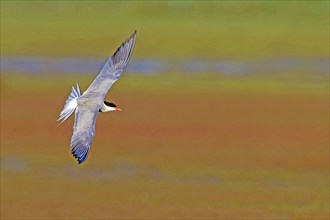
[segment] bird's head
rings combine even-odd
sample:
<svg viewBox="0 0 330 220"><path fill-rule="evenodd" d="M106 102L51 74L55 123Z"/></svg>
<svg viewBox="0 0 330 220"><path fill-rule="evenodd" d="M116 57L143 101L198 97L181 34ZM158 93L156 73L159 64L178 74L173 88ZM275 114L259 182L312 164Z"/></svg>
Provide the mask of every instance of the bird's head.
<svg viewBox="0 0 330 220"><path fill-rule="evenodd" d="M102 107L99 111L100 112L116 111L122 111L122 109L117 107L116 104L110 102L104 101L104 103Z"/></svg>

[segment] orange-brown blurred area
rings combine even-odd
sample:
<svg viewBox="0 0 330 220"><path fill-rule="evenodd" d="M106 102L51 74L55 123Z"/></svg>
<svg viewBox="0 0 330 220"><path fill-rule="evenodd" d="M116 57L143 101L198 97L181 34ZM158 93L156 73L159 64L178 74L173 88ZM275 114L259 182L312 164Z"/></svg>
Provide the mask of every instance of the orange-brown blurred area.
<svg viewBox="0 0 330 220"><path fill-rule="evenodd" d="M58 84L38 90L17 89L13 80L21 77L6 76L2 82L1 141L1 181L2 217L7 218L129 218L239 218L243 217L263 218L283 216L287 218L326 218L328 207L329 119L327 91L322 89L320 93L308 92L308 88L300 92L289 92L281 89L277 92L264 90L263 94L256 94L250 89L244 88L225 91L219 87L211 88L207 91L199 92L201 88L167 93L165 87L154 89L146 83L144 90L128 88L131 82L148 81L153 78L150 82L168 81L175 76L133 76L127 75L110 92L109 98L122 108L124 112L99 114L96 125L96 136L87 161L79 166L70 154L69 145L72 133L73 119L57 127L56 119L69 90ZM27 84L55 82L41 76L41 79L23 78ZM188 82L194 84L203 79L211 84L215 77L194 76ZM177 84L183 83L184 77L176 79ZM82 88L88 85L87 80L82 82Z"/></svg>

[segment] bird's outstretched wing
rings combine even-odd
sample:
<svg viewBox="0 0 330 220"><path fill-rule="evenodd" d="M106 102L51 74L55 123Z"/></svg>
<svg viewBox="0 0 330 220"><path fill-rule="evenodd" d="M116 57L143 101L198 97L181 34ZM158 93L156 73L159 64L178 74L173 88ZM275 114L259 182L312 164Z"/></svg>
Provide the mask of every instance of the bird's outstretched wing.
<svg viewBox="0 0 330 220"><path fill-rule="evenodd" d="M73 155L77 160L79 164L85 161L88 155L93 139L95 135L95 122L97 117L98 111L97 107L92 109L85 106L81 106L76 109L75 116L74 130L73 135L71 139L71 151Z"/></svg>
<svg viewBox="0 0 330 220"><path fill-rule="evenodd" d="M136 31L130 36L131 37L121 44L121 45L105 64L99 74L89 87L83 94L85 97L105 99L104 98L106 94L113 84L113 83L119 79L130 58L132 54L135 42L136 36Z"/></svg>

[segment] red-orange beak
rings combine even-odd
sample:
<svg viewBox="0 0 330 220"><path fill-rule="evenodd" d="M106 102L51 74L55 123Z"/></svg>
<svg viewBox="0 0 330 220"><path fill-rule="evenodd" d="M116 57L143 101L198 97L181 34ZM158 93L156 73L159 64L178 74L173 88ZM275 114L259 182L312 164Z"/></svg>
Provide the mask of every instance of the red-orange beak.
<svg viewBox="0 0 330 220"><path fill-rule="evenodd" d="M117 107L116 106L115 111L120 111L121 113L122 109Z"/></svg>

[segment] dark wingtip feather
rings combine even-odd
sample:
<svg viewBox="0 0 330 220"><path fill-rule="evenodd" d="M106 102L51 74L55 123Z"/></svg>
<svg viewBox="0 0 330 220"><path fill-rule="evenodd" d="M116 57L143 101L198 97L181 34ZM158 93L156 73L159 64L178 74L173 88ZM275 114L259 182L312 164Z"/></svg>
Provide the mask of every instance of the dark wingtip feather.
<svg viewBox="0 0 330 220"><path fill-rule="evenodd" d="M80 164L84 162L87 158L88 152L89 154L89 149L86 149L88 150L84 153L80 155L78 154L77 149L78 148L73 148L71 151L72 155L77 159L78 164Z"/></svg>
<svg viewBox="0 0 330 220"><path fill-rule="evenodd" d="M132 35L118 47L114 54L111 57L104 66L101 71L101 74L107 74L107 78L108 77L115 81L119 79L130 59L133 52L134 47L136 38L136 31L134 31Z"/></svg>
<svg viewBox="0 0 330 220"><path fill-rule="evenodd" d="M71 152L73 156L77 159L78 163L78 164L83 163L86 159L88 155L92 141L93 137L93 133L84 132L82 133L77 133L72 137L71 148Z"/></svg>
<svg viewBox="0 0 330 220"><path fill-rule="evenodd" d="M117 49L113 55L113 58L114 64L120 61L124 61L126 63L123 65L126 65L131 56L132 53L134 48L136 36L136 29L131 36L120 45ZM122 50L124 50L123 47L124 49L126 45L128 46L129 44L129 50L124 52ZM123 52L119 52L121 51Z"/></svg>

